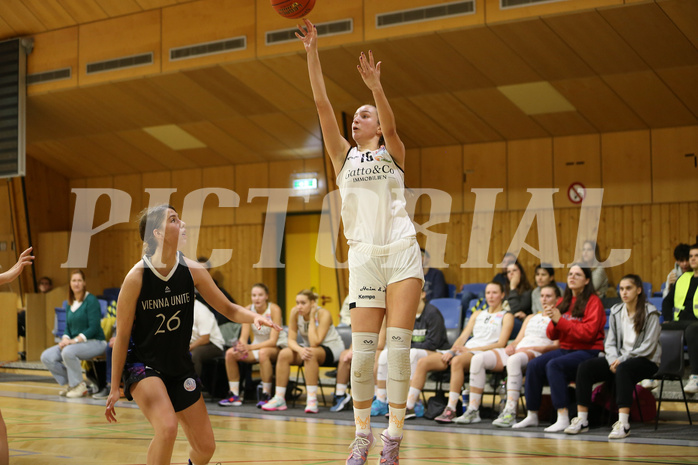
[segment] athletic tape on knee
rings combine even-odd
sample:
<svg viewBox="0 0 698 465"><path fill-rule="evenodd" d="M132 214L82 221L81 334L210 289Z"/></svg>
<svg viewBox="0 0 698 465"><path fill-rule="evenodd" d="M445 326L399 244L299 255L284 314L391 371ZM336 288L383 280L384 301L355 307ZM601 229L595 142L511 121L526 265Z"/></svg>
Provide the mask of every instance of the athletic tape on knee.
<svg viewBox="0 0 698 465"><path fill-rule="evenodd" d="M373 371L378 338L378 333L360 332L352 332L352 345L353 351L351 367L351 387L353 399L358 402L371 400L374 394L374 388Z"/></svg>
<svg viewBox="0 0 698 465"><path fill-rule="evenodd" d="M388 379L387 384L388 394L388 398L391 403L401 404L406 402L409 386L409 381L411 373L410 366L410 351L412 331L400 328L388 327L386 334L386 347L388 351Z"/></svg>

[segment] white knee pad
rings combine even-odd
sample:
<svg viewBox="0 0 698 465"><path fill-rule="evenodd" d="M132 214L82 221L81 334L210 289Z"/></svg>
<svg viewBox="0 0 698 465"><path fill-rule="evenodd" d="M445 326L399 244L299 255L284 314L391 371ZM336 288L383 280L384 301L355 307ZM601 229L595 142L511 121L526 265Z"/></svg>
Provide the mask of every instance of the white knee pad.
<svg viewBox="0 0 698 465"><path fill-rule="evenodd" d="M528 362L529 361L528 356L525 352L519 352L509 357L507 364L507 390L520 391L522 384L522 373Z"/></svg>
<svg viewBox="0 0 698 465"><path fill-rule="evenodd" d="M420 349L410 348L410 363L411 373L410 380L415 372L417 367L417 363L423 358L424 358L430 354L424 349Z"/></svg>
<svg viewBox="0 0 698 465"><path fill-rule="evenodd" d="M386 350L382 350L380 354L378 360L378 365L376 378L383 381L387 380L388 374L388 355Z"/></svg>
<svg viewBox="0 0 698 465"><path fill-rule="evenodd" d="M378 333L360 332L352 332L352 343L353 351L351 367L351 384L352 396L357 402L371 400L374 394L374 388L373 371L378 338Z"/></svg>
<svg viewBox="0 0 698 465"><path fill-rule="evenodd" d="M387 384L388 396L389 401L396 404L401 404L406 402L409 388L409 381L411 373L410 364L410 351L412 331L400 328L392 327L388 327L386 334L386 346L388 353L388 380Z"/></svg>
<svg viewBox="0 0 698 465"><path fill-rule="evenodd" d="M483 389L486 381L486 369L492 369L496 366L497 360L496 354L492 351L476 353L471 360L469 382L470 386Z"/></svg>

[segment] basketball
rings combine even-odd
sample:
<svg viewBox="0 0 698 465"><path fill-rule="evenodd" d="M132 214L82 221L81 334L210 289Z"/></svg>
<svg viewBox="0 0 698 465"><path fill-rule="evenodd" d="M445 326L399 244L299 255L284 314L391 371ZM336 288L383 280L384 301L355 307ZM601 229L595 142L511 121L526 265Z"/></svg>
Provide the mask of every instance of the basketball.
<svg viewBox="0 0 698 465"><path fill-rule="evenodd" d="M301 18L309 14L313 8L316 0L271 0L271 4L277 12L282 16L289 19L294 19Z"/></svg>

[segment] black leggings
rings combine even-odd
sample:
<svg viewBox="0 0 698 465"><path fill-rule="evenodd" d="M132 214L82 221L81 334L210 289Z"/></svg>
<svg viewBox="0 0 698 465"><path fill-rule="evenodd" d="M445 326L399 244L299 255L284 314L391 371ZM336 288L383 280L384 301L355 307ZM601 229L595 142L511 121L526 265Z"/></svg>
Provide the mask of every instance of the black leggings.
<svg viewBox="0 0 698 465"><path fill-rule="evenodd" d="M631 358L619 364L616 369L616 374L612 373L605 357L597 357L583 362L578 368L576 380L576 395L578 405L588 408L591 404L592 390L593 384L606 381L608 388L615 383L616 391L616 403L619 408L631 408L635 386L640 381L651 377L658 371L658 366L647 358L643 357Z"/></svg>

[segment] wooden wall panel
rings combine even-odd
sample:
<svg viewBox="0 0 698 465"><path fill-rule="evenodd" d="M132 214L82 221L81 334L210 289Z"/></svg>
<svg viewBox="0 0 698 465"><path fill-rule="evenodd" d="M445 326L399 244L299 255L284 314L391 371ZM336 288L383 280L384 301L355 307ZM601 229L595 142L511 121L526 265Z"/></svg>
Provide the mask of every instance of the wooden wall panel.
<svg viewBox="0 0 698 465"><path fill-rule="evenodd" d="M79 29L80 38L79 45L79 79L80 85L137 77L161 72L161 53L160 49L161 31L161 10L154 10L137 14L81 25ZM106 72L86 75L86 65L90 62L120 58L148 52L153 52L153 64Z"/></svg>
<svg viewBox="0 0 698 465"><path fill-rule="evenodd" d="M609 133L601 135L601 169L604 192L604 205L641 204L652 203L652 171L648 168L651 166L650 135L649 131L633 131L620 133Z"/></svg>
<svg viewBox="0 0 698 465"><path fill-rule="evenodd" d="M241 197L240 207L236 213L236 224L261 224L263 221L263 215L267 211L268 197L257 197L248 202L249 192L250 188L269 188L269 177L268 164L264 163L257 163L255 164L243 165L236 167L235 178L236 191Z"/></svg>
<svg viewBox="0 0 698 465"><path fill-rule="evenodd" d="M696 187L698 183L698 127L692 127L660 129L651 131L652 155L652 174L653 202L681 202L698 200L698 191Z"/></svg>
<svg viewBox="0 0 698 465"><path fill-rule="evenodd" d="M223 61L239 60L253 58L256 50L255 21L255 4L250 1L241 2L237 0L210 0L206 2L193 2L162 9L162 71L168 71L217 64ZM246 49L220 53L188 59L170 61L170 49L178 47L191 46L209 42L245 36L246 40Z"/></svg>
<svg viewBox="0 0 698 465"><path fill-rule="evenodd" d="M34 48L32 52L27 58L27 74L33 74L65 68L71 68L71 78L52 82L27 85L27 95L36 93L78 86L78 27L69 27L64 29L34 35Z"/></svg>
<svg viewBox="0 0 698 465"><path fill-rule="evenodd" d="M420 187L424 188L439 189L449 194L452 201L451 208L451 212L463 212L463 180L462 182L463 147L459 145L441 147L425 148L421 150L421 177L422 183ZM423 211L420 213L427 213Z"/></svg>
<svg viewBox="0 0 698 465"><path fill-rule="evenodd" d="M472 212L475 206L476 197L471 190L484 188L491 189L501 188L505 192L507 185L507 147L505 142L492 142L494 143L473 144L463 145L464 199L464 211ZM506 193L497 195L496 210L500 211L506 209Z"/></svg>
<svg viewBox="0 0 698 465"><path fill-rule="evenodd" d="M556 207L566 207L575 205L567 197L567 189L572 183L579 182L587 188L601 188L600 138L598 135L587 135L583 136L577 136L553 138L554 187L560 189L559 193L554 196Z"/></svg>
<svg viewBox="0 0 698 465"><path fill-rule="evenodd" d="M507 147L508 158L507 163L507 190L508 210L522 210L526 208L530 199L530 194L525 191L531 188L553 188L552 139L546 138L514 141L508 142Z"/></svg>
<svg viewBox="0 0 698 465"><path fill-rule="evenodd" d="M209 226L232 225L235 221L235 214L236 208L223 207L219 206L220 200L213 196L209 196L204 203L204 212L202 222L202 227ZM223 166L225 167L204 168L202 172L203 188L221 188L231 190L240 196L240 193L235 190L235 166Z"/></svg>
<svg viewBox="0 0 698 465"><path fill-rule="evenodd" d="M318 193L310 196L309 202L303 204L303 211L322 211L323 201L328 192L327 184L325 176L325 163L331 164L331 161L327 158L311 158L303 160L303 171L309 173L316 173L318 180ZM273 176L269 179L273 180Z"/></svg>

